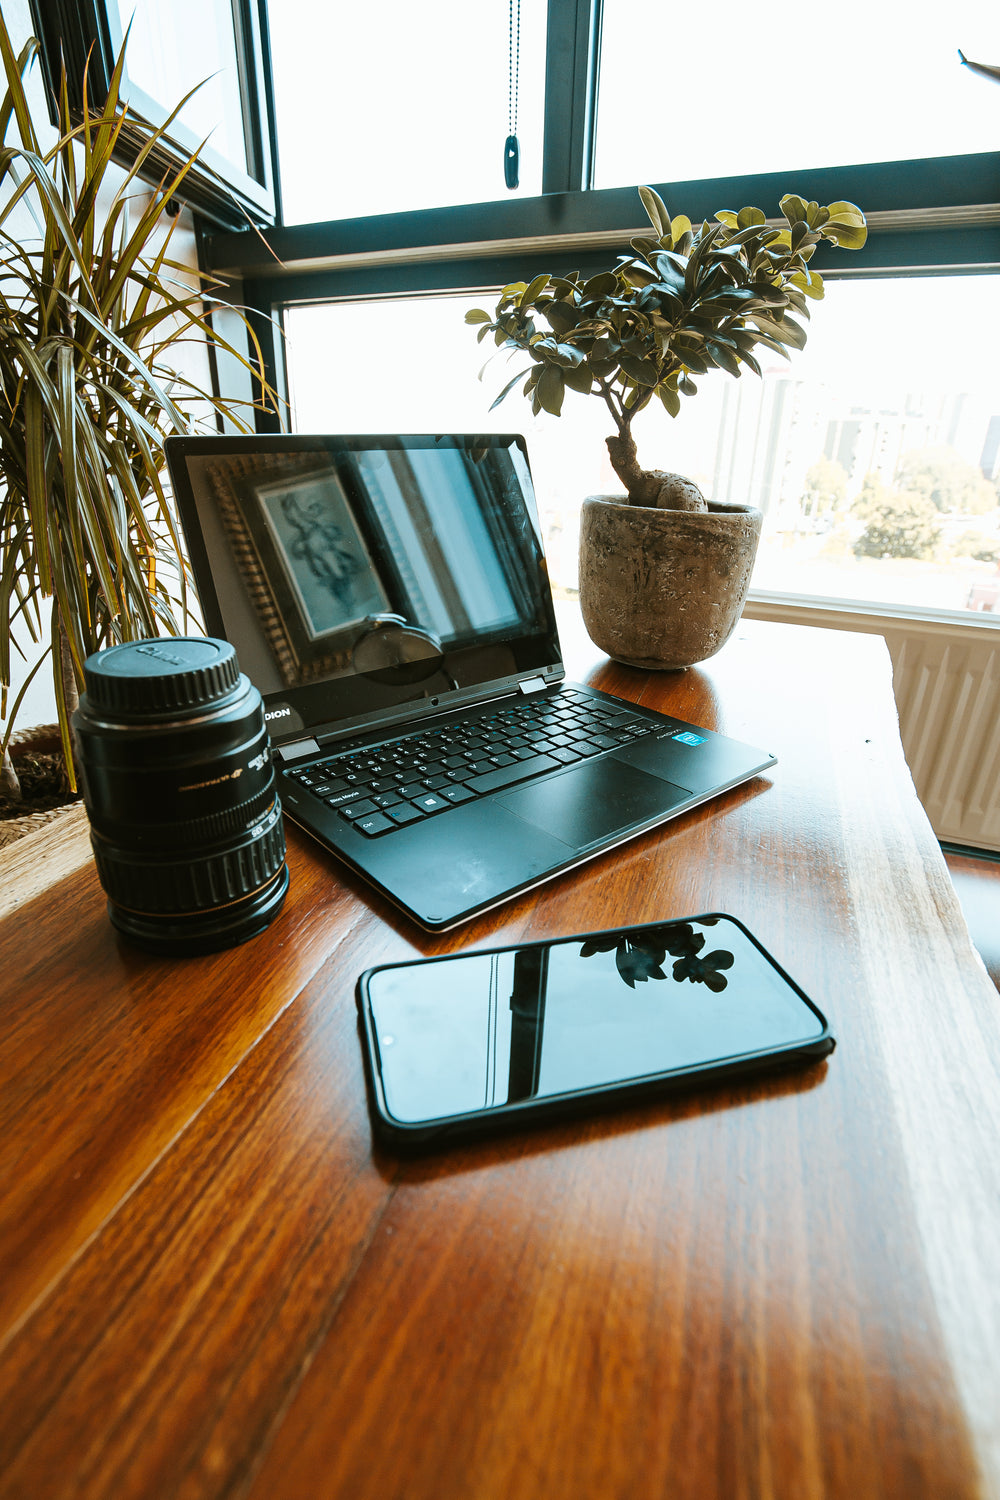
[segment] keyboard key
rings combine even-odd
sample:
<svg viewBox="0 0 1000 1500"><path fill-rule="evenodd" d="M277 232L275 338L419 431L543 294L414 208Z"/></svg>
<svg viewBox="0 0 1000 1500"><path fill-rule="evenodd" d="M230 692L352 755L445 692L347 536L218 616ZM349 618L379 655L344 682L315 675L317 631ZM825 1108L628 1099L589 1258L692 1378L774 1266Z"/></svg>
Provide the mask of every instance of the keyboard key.
<svg viewBox="0 0 1000 1500"><path fill-rule="evenodd" d="M467 784L474 791L480 793L488 792L512 785L547 771L559 768L560 763L551 755L538 755L527 761L516 762L510 766L475 775Z"/></svg>
<svg viewBox="0 0 1000 1500"><path fill-rule="evenodd" d="M339 808L353 801L359 800L362 796L363 789L359 786L347 788L324 799L331 808Z"/></svg>
<svg viewBox="0 0 1000 1500"><path fill-rule="evenodd" d="M552 757L556 760L564 764L570 764L584 758L576 749L565 747L559 747L552 750Z"/></svg>
<svg viewBox="0 0 1000 1500"><path fill-rule="evenodd" d="M577 736L571 741L570 748L578 752L581 756L588 757L600 753L604 747L594 742L592 739L581 736Z"/></svg>
<svg viewBox="0 0 1000 1500"><path fill-rule="evenodd" d="M373 799L364 799L344 806L341 810L343 816L353 821L357 818L377 811L376 804Z"/></svg>
<svg viewBox="0 0 1000 1500"><path fill-rule="evenodd" d="M441 789L441 796L450 803L455 804L474 799L475 794L462 784L456 784Z"/></svg>
<svg viewBox="0 0 1000 1500"><path fill-rule="evenodd" d="M376 812L361 818L354 822L352 826L368 836L375 836L391 829L395 826L388 818L381 813Z"/></svg>
<svg viewBox="0 0 1000 1500"><path fill-rule="evenodd" d="M404 784L399 787L399 791L402 797L414 801L416 801L428 792L428 788L422 780L420 781L412 781Z"/></svg>
<svg viewBox="0 0 1000 1500"><path fill-rule="evenodd" d="M397 790L388 792L375 794L371 800L378 807L384 809L390 808L398 803L402 800Z"/></svg>
<svg viewBox="0 0 1000 1500"><path fill-rule="evenodd" d="M385 810L385 816L398 825L404 825L420 819L424 816L423 810L407 800Z"/></svg>
<svg viewBox="0 0 1000 1500"><path fill-rule="evenodd" d="M416 805L426 813L439 811L445 808L448 804L442 797L432 792L428 792L427 794L415 799Z"/></svg>

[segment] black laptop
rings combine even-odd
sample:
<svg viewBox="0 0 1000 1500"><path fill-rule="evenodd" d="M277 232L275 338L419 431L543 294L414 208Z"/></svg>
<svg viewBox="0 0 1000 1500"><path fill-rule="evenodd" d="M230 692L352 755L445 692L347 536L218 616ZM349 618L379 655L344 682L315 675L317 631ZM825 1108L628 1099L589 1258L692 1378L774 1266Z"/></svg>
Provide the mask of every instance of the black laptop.
<svg viewBox="0 0 1000 1500"><path fill-rule="evenodd" d="M315 436L171 437L165 447L208 632L233 642L242 668L263 694L284 811L423 926L437 931L455 925L756 775L775 762L763 751L582 686L566 683L524 439L515 435Z"/></svg>

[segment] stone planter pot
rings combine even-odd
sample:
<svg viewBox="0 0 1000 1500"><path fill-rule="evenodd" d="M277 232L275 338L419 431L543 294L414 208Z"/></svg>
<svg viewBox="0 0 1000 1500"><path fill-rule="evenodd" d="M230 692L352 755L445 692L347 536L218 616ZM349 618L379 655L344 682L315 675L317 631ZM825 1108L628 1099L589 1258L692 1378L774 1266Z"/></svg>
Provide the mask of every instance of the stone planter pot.
<svg viewBox="0 0 1000 1500"><path fill-rule="evenodd" d="M632 506L619 496L592 496L584 501L581 518L579 588L583 619L592 641L612 658L628 665L649 669L681 669L710 658L724 645L742 614L760 535L763 513L751 507L710 504L708 512L687 512Z"/></svg>

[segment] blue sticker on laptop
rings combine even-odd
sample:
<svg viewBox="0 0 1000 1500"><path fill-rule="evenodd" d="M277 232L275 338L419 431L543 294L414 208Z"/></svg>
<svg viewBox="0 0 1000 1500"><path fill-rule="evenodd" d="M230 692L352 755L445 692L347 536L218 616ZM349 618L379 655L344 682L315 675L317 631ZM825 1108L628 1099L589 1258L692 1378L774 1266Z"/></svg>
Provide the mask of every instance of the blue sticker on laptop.
<svg viewBox="0 0 1000 1500"><path fill-rule="evenodd" d="M683 732L674 736L674 741L693 746L697 746L705 742L706 737L695 734L691 732Z"/></svg>

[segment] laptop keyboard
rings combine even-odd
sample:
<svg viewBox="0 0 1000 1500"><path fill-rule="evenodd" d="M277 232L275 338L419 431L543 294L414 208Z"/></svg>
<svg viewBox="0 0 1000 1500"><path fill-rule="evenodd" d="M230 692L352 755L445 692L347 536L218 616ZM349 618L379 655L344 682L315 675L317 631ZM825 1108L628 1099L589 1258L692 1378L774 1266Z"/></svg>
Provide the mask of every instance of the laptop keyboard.
<svg viewBox="0 0 1000 1500"><path fill-rule="evenodd" d="M655 732L659 726L616 704L592 699L568 689L551 698L523 700L480 717L420 731L384 744L339 751L327 759L285 774L340 814L362 833L373 838L483 796L613 749L636 738Z"/></svg>

